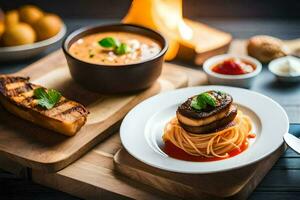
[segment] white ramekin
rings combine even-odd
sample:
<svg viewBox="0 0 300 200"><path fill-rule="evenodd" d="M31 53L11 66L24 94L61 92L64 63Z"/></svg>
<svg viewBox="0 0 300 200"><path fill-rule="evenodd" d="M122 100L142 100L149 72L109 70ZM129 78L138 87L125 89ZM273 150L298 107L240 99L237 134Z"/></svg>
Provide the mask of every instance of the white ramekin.
<svg viewBox="0 0 300 200"><path fill-rule="evenodd" d="M245 88L249 88L252 86L253 82L257 75L261 72L262 68L262 64L257 60L256 59L249 56L243 56L231 54L222 54L224 55L220 55L212 57L205 61L203 65L203 69L206 74L207 74L209 83L215 85L226 85ZM244 60L251 63L255 66L255 70L252 72L246 74L238 75L226 75L217 73L212 71L212 67L219 63L226 60L231 58L235 58Z"/></svg>
<svg viewBox="0 0 300 200"><path fill-rule="evenodd" d="M294 76L287 74L283 74L279 72L279 69L281 65L289 59L299 59L291 56L287 56L285 57L278 58L270 62L268 66L269 71L276 76L277 80L283 82L291 83L295 83L300 82L300 75L292 75Z"/></svg>

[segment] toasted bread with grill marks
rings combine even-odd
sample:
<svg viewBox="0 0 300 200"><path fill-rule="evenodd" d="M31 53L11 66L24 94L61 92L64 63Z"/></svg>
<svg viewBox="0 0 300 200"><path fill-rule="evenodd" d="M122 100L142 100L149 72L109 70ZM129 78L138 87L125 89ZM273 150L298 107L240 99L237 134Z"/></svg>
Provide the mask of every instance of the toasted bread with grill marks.
<svg viewBox="0 0 300 200"><path fill-rule="evenodd" d="M57 104L52 108L48 110L39 106L38 104L38 100L34 98L34 90L38 88L43 88L43 87L29 82L29 78L27 77L12 76L0 75L0 102L5 109L19 117L38 125L43 127L57 132L68 136L72 136L76 134L86 122L87 118L88 112L84 106L74 101L69 100L62 96Z"/></svg>

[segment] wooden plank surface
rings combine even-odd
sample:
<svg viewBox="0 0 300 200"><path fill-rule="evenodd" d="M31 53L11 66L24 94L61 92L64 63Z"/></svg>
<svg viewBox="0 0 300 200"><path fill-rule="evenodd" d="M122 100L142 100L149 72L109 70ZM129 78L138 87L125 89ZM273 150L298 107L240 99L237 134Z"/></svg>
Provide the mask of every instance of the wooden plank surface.
<svg viewBox="0 0 300 200"><path fill-rule="evenodd" d="M61 51L59 50L17 73L16 75L29 76L33 82L49 88L54 88L60 91L65 96L70 99L75 100L85 105L90 112L85 126L73 137L66 137L49 130L35 126L28 122L20 119L7 112L2 108L0 114L0 155L15 161L27 167L49 172L53 172L63 168L78 158L106 137L117 130L121 120L130 109L138 103L162 90L168 89L172 89L188 85L188 75L179 70L176 66L166 63L161 77L152 87L140 93L124 95L102 95L88 91L75 83L70 76L65 59ZM200 72L199 79L205 83L206 77Z"/></svg>

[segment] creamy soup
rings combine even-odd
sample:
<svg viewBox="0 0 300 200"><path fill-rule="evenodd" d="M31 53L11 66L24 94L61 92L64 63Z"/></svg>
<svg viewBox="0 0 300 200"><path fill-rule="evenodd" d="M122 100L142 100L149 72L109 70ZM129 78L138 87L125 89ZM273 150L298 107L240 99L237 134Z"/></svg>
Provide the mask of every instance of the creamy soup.
<svg viewBox="0 0 300 200"><path fill-rule="evenodd" d="M159 43L153 39L147 37L142 35L132 33L124 32L105 32L103 33L91 34L80 39L73 43L69 49L69 52L75 57L83 61L96 64L115 65L122 65L136 63L146 60L150 59L156 55L161 51L161 47ZM121 54L116 53L113 48L105 48L98 43L103 39L108 37L113 38L120 44L126 44L128 52Z"/></svg>

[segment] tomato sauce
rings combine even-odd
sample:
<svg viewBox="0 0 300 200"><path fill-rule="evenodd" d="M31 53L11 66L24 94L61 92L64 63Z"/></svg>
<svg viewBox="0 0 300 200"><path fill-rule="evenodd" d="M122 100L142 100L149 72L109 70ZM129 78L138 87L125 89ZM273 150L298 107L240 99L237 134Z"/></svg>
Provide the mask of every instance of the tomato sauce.
<svg viewBox="0 0 300 200"><path fill-rule="evenodd" d="M173 144L172 142L168 141L165 142L164 151L165 153L171 157L181 160L197 162L203 162L216 161L225 159L236 156L237 155L241 153L247 149L249 145L248 139L246 139L243 143L239 149L235 149L229 152L228 153L228 157L224 158L218 158L216 157L212 158L208 158L200 156L195 156L188 154L184 151Z"/></svg>
<svg viewBox="0 0 300 200"><path fill-rule="evenodd" d="M250 73L254 71L255 69L254 65L248 62L237 59L233 59L233 58L224 61L212 67L212 71L216 73L227 75L240 75Z"/></svg>

